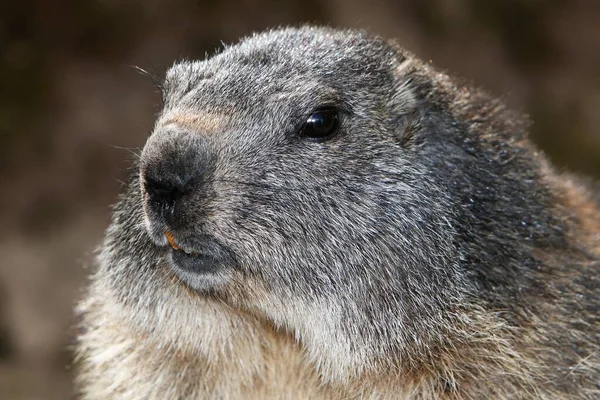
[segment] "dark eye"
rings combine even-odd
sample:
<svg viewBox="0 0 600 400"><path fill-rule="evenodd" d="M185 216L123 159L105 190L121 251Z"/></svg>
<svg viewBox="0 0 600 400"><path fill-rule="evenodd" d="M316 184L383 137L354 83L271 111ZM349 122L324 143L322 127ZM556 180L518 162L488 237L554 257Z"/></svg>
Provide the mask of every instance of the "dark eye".
<svg viewBox="0 0 600 400"><path fill-rule="evenodd" d="M317 140L324 140L330 137L336 133L339 127L339 118L337 110L333 109L322 109L316 111L311 114L299 132L301 136Z"/></svg>

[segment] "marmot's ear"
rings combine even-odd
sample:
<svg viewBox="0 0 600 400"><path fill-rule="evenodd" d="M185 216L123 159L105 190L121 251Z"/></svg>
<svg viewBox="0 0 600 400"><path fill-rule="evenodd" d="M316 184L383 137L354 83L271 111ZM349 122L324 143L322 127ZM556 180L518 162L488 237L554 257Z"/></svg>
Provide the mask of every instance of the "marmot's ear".
<svg viewBox="0 0 600 400"><path fill-rule="evenodd" d="M422 112L422 100L419 95L419 84L421 80L418 73L418 69L419 61L411 54L402 49L394 42L390 42L391 46L397 55L392 65L393 81L388 103L388 110L390 117L390 126L397 140L404 146L409 146L419 129Z"/></svg>

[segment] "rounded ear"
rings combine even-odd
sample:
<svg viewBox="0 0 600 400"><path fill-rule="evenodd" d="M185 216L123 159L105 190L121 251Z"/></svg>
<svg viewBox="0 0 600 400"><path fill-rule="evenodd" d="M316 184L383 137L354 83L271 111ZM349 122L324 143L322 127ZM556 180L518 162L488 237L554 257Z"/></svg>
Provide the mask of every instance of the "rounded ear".
<svg viewBox="0 0 600 400"><path fill-rule="evenodd" d="M409 147L413 142L415 135L418 131L422 114L421 100L419 96L418 83L422 78L419 77L418 68L420 62L411 54L404 50L395 42L391 40L390 45L395 53L395 59L391 66L393 78L393 82L388 101L388 105L389 125L394 135L394 138L403 146Z"/></svg>

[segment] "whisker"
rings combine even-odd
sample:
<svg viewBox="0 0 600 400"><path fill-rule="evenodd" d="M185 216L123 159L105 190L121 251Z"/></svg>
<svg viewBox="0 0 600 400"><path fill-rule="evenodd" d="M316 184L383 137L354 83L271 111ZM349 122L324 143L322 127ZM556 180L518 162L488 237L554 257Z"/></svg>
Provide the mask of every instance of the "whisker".
<svg viewBox="0 0 600 400"><path fill-rule="evenodd" d="M110 147L121 150L124 150L135 156L138 160L141 158L141 149L137 147L129 148L130 147L125 147L114 145L109 145Z"/></svg>
<svg viewBox="0 0 600 400"><path fill-rule="evenodd" d="M163 92L163 84L162 79L159 78L159 74L154 71L153 72L149 72L149 71L139 66L135 65L130 65L130 67L134 69L142 75L149 78L153 85L157 88L159 92ZM155 70L155 67L151 69Z"/></svg>

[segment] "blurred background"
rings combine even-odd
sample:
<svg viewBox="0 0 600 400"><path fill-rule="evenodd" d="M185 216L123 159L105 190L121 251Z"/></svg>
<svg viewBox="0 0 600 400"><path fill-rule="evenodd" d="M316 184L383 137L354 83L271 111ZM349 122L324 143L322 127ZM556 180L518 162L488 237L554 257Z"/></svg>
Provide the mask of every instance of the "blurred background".
<svg viewBox="0 0 600 400"><path fill-rule="evenodd" d="M0 399L63 399L72 397L69 345L73 305L81 293L92 255L109 220L109 205L115 201L134 151L143 145L161 101L152 80L133 69L137 65L160 78L175 59L200 57L249 33L286 24L312 23L364 28L398 40L401 45L449 73L464 78L500 97L535 120L530 135L558 166L600 178L600 0L368 0L209 0L205 1L109 0L6 0L0 4L0 292Z"/></svg>

